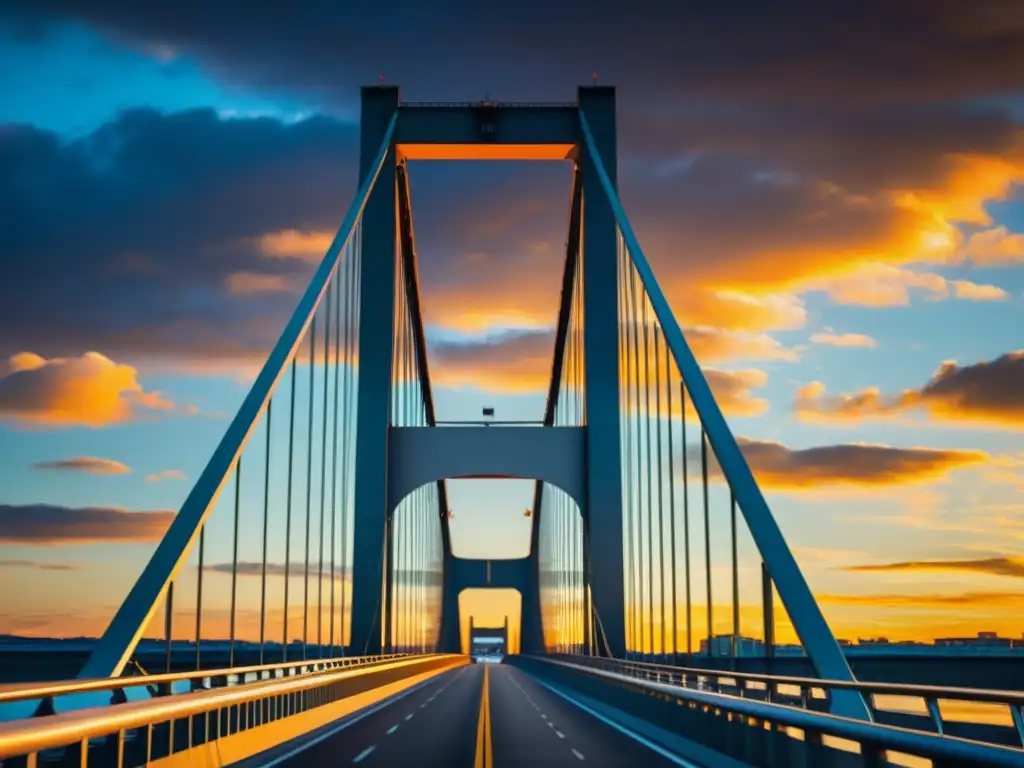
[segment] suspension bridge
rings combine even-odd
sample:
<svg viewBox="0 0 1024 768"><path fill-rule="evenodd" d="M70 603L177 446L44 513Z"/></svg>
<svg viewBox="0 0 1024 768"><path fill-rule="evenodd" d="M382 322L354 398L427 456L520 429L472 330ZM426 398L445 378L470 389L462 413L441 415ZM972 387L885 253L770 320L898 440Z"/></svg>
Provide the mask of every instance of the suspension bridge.
<svg viewBox="0 0 1024 768"><path fill-rule="evenodd" d="M1003 660L867 661L848 658L822 614L650 266L618 196L615 89L581 86L574 104L401 102L399 88L381 85L362 91L359 188L333 242L194 487L99 641L39 666L41 680L0 686L0 706L21 713L0 724L1 765L413 765L417 766L642 765L725 766L760 765L1024 765L1024 702L1019 667ZM420 296L409 164L417 160L527 159L571 163L573 171L560 302L546 410L539 423L440 423L435 416ZM520 478L535 481L528 557L492 562L452 555L447 479ZM522 613L500 631L463 633L458 595L473 588L517 589ZM472 664L472 645L489 640L514 653L498 664ZM987 707L997 714L988 720L957 720L952 705ZM741 578L741 553L757 559L757 579Z"/></svg>

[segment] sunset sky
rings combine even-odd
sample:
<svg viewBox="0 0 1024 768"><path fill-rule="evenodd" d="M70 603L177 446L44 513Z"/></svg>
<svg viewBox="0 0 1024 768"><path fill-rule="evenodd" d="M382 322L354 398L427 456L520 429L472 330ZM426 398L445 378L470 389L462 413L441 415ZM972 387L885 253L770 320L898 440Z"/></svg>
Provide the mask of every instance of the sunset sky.
<svg viewBox="0 0 1024 768"><path fill-rule="evenodd" d="M188 2L165 6L110 0L46 0L0 11L0 632L40 635L100 634L211 453L331 239L357 188L359 87L386 78L410 101L478 100L569 101L593 76L618 88L619 191L636 233L837 637L924 638L994 630L1019 638L1024 597L1024 55L1024 5L1011 1L722 2L698 11L663 2L549 4L526 0L501 12L484 4L364 3ZM485 404L507 419L541 419L550 369L572 175L568 163L412 163L410 177L432 377L439 420L476 418ZM532 484L527 481L461 481L448 484L456 555L513 558L527 552ZM476 596L466 604L499 624L510 603Z"/></svg>

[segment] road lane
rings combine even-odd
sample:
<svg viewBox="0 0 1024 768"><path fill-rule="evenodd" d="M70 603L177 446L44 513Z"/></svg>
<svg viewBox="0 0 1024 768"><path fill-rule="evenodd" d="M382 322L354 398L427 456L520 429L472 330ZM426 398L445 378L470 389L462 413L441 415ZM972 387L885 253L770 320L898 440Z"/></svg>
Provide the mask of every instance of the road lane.
<svg viewBox="0 0 1024 768"><path fill-rule="evenodd" d="M367 713L338 722L337 731L304 749L277 757L269 756L259 764L273 768L299 768L303 766L357 766L361 768L408 766L427 768L518 768L578 766L582 763L610 768L641 764L646 768L697 767L648 743L644 739L563 697L537 680L509 665L466 665L438 676L410 693Z"/></svg>
<svg viewBox="0 0 1024 768"><path fill-rule="evenodd" d="M519 670L506 665L491 667L490 682L490 697L494 768L519 768L525 766L602 766L608 768L642 765L646 768L676 768L693 764L678 758L668 757L561 697Z"/></svg>
<svg viewBox="0 0 1024 768"><path fill-rule="evenodd" d="M261 763L276 768L299 768L303 766L358 766L362 768L417 765L426 768L447 768L451 766L472 766L476 747L476 729L482 686L482 670L473 664L443 673L420 688L390 703L322 740L283 759L273 757Z"/></svg>

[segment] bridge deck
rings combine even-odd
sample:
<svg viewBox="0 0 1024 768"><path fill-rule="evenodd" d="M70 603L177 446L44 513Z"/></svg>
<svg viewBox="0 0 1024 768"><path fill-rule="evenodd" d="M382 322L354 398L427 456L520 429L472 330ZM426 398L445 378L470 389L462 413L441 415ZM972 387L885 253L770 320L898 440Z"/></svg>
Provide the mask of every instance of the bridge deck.
<svg viewBox="0 0 1024 768"><path fill-rule="evenodd" d="M638 764L655 768L697 764L664 755L620 727L613 725L555 693L524 672L506 665L468 665L445 673L378 706L356 714L307 737L298 744L287 745L247 762L245 766L274 766L280 768L327 765L393 766L415 764L424 768L459 768L479 765L506 768L522 766L576 766L582 764L612 768ZM489 707L490 734L481 750L481 710Z"/></svg>

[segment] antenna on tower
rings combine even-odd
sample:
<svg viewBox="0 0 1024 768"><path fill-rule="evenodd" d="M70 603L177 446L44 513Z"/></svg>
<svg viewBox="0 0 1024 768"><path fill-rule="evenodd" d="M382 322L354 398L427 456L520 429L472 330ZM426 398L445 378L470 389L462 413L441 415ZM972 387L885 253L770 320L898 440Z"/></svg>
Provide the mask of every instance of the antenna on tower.
<svg viewBox="0 0 1024 768"><path fill-rule="evenodd" d="M382 87L385 83L385 78L383 74L379 74L379 83Z"/></svg>
<svg viewBox="0 0 1024 768"><path fill-rule="evenodd" d="M598 77L596 72L592 72L592 83L595 87L597 84Z"/></svg>

